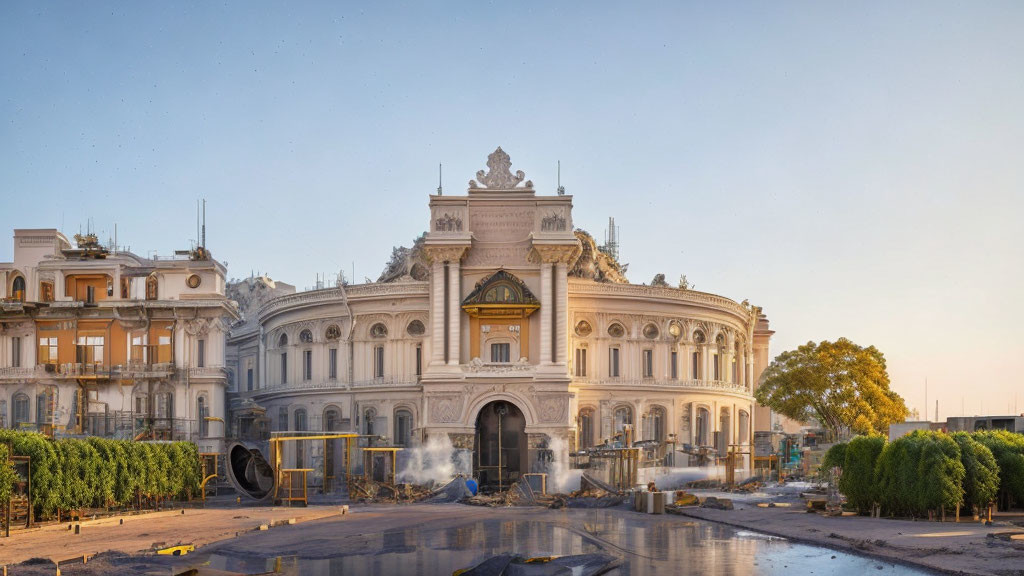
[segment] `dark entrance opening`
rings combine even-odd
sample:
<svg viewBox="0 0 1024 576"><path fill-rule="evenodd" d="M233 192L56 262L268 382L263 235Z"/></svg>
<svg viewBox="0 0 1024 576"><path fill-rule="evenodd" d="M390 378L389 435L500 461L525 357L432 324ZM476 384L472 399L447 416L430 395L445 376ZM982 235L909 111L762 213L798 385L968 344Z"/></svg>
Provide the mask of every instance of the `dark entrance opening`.
<svg viewBox="0 0 1024 576"><path fill-rule="evenodd" d="M495 401L484 406L477 417L474 450L474 474L482 490L489 491L506 489L519 479L521 474L527 471L527 437L525 433L525 419L522 413L514 404L504 401Z"/></svg>

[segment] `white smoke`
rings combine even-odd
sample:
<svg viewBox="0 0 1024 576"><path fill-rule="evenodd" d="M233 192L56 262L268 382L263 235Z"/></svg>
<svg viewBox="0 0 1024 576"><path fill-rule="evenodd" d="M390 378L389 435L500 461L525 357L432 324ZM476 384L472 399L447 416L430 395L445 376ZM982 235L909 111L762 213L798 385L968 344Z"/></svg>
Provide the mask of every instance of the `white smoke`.
<svg viewBox="0 0 1024 576"><path fill-rule="evenodd" d="M669 468L665 467L643 468L638 469L638 483L644 486L651 481L655 482L657 489L661 491L681 489L689 482L701 480L725 480L725 466L707 466L705 467L677 467ZM738 480L747 478L746 470L737 469L735 476Z"/></svg>
<svg viewBox="0 0 1024 576"><path fill-rule="evenodd" d="M399 470L396 476L396 482L426 485L447 483L457 474L471 475L472 467L472 457L469 451L455 449L447 434L434 434L429 437L427 443L399 452Z"/></svg>
<svg viewBox="0 0 1024 576"><path fill-rule="evenodd" d="M584 471L580 469L571 469L569 463L569 454L568 445L564 439L556 437L549 440L549 447L552 452L552 461L548 466L547 489L548 493L559 493L566 494L578 490L580 486L580 480Z"/></svg>

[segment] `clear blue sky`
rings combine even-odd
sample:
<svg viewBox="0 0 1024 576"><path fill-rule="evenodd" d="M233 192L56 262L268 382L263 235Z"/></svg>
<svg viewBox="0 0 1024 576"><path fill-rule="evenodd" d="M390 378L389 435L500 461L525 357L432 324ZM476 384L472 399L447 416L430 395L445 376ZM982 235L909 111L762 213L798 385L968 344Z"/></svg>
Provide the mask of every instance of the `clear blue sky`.
<svg viewBox="0 0 1024 576"><path fill-rule="evenodd" d="M659 271L672 280L685 272L697 288L762 305L777 331L773 353L807 342L844 336L884 350L896 390L923 410L925 377L942 416L979 412L1006 412L1016 399L1024 412L1024 379L1021 375L1024 278L1024 172L1024 2L699 3L634 6L630 3L333 3L35 2L0 3L0 229L61 226L72 234L91 217L104 237L118 224L119 239L139 254L169 254L194 239L195 198L208 198L208 246L239 278L256 269L301 287L312 285L316 273L356 268L356 280L379 275L393 245L406 244L427 226L426 196L435 190L437 163L445 163L445 190L457 194L498 144L542 191L554 192L556 160L562 160L564 185L575 198L575 222L601 238L609 214L617 217L632 281L647 282ZM11 243L1 243L0 261L11 260Z"/></svg>

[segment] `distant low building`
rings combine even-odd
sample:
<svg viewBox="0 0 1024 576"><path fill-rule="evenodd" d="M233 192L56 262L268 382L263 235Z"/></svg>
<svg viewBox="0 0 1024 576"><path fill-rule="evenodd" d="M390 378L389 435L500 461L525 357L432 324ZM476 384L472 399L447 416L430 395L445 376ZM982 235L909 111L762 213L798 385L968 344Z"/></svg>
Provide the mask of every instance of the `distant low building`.
<svg viewBox="0 0 1024 576"><path fill-rule="evenodd" d="M929 430L942 431L950 433L960 431L972 432L983 430L1005 430L1024 434L1024 415L1020 416L983 416L961 417L950 417L944 422L913 421L891 424L889 430L889 442L908 434L915 430Z"/></svg>

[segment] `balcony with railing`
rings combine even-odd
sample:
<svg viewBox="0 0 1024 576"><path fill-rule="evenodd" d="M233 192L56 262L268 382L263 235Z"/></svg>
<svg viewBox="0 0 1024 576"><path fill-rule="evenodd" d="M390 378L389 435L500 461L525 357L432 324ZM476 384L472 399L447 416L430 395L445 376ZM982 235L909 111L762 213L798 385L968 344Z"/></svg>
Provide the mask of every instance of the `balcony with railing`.
<svg viewBox="0 0 1024 576"><path fill-rule="evenodd" d="M685 391L700 391L723 392L746 394L751 394L745 384L719 380L685 380L644 378L640 379L632 378L598 378L572 377L573 385L611 387L626 389L643 388L655 388Z"/></svg>

